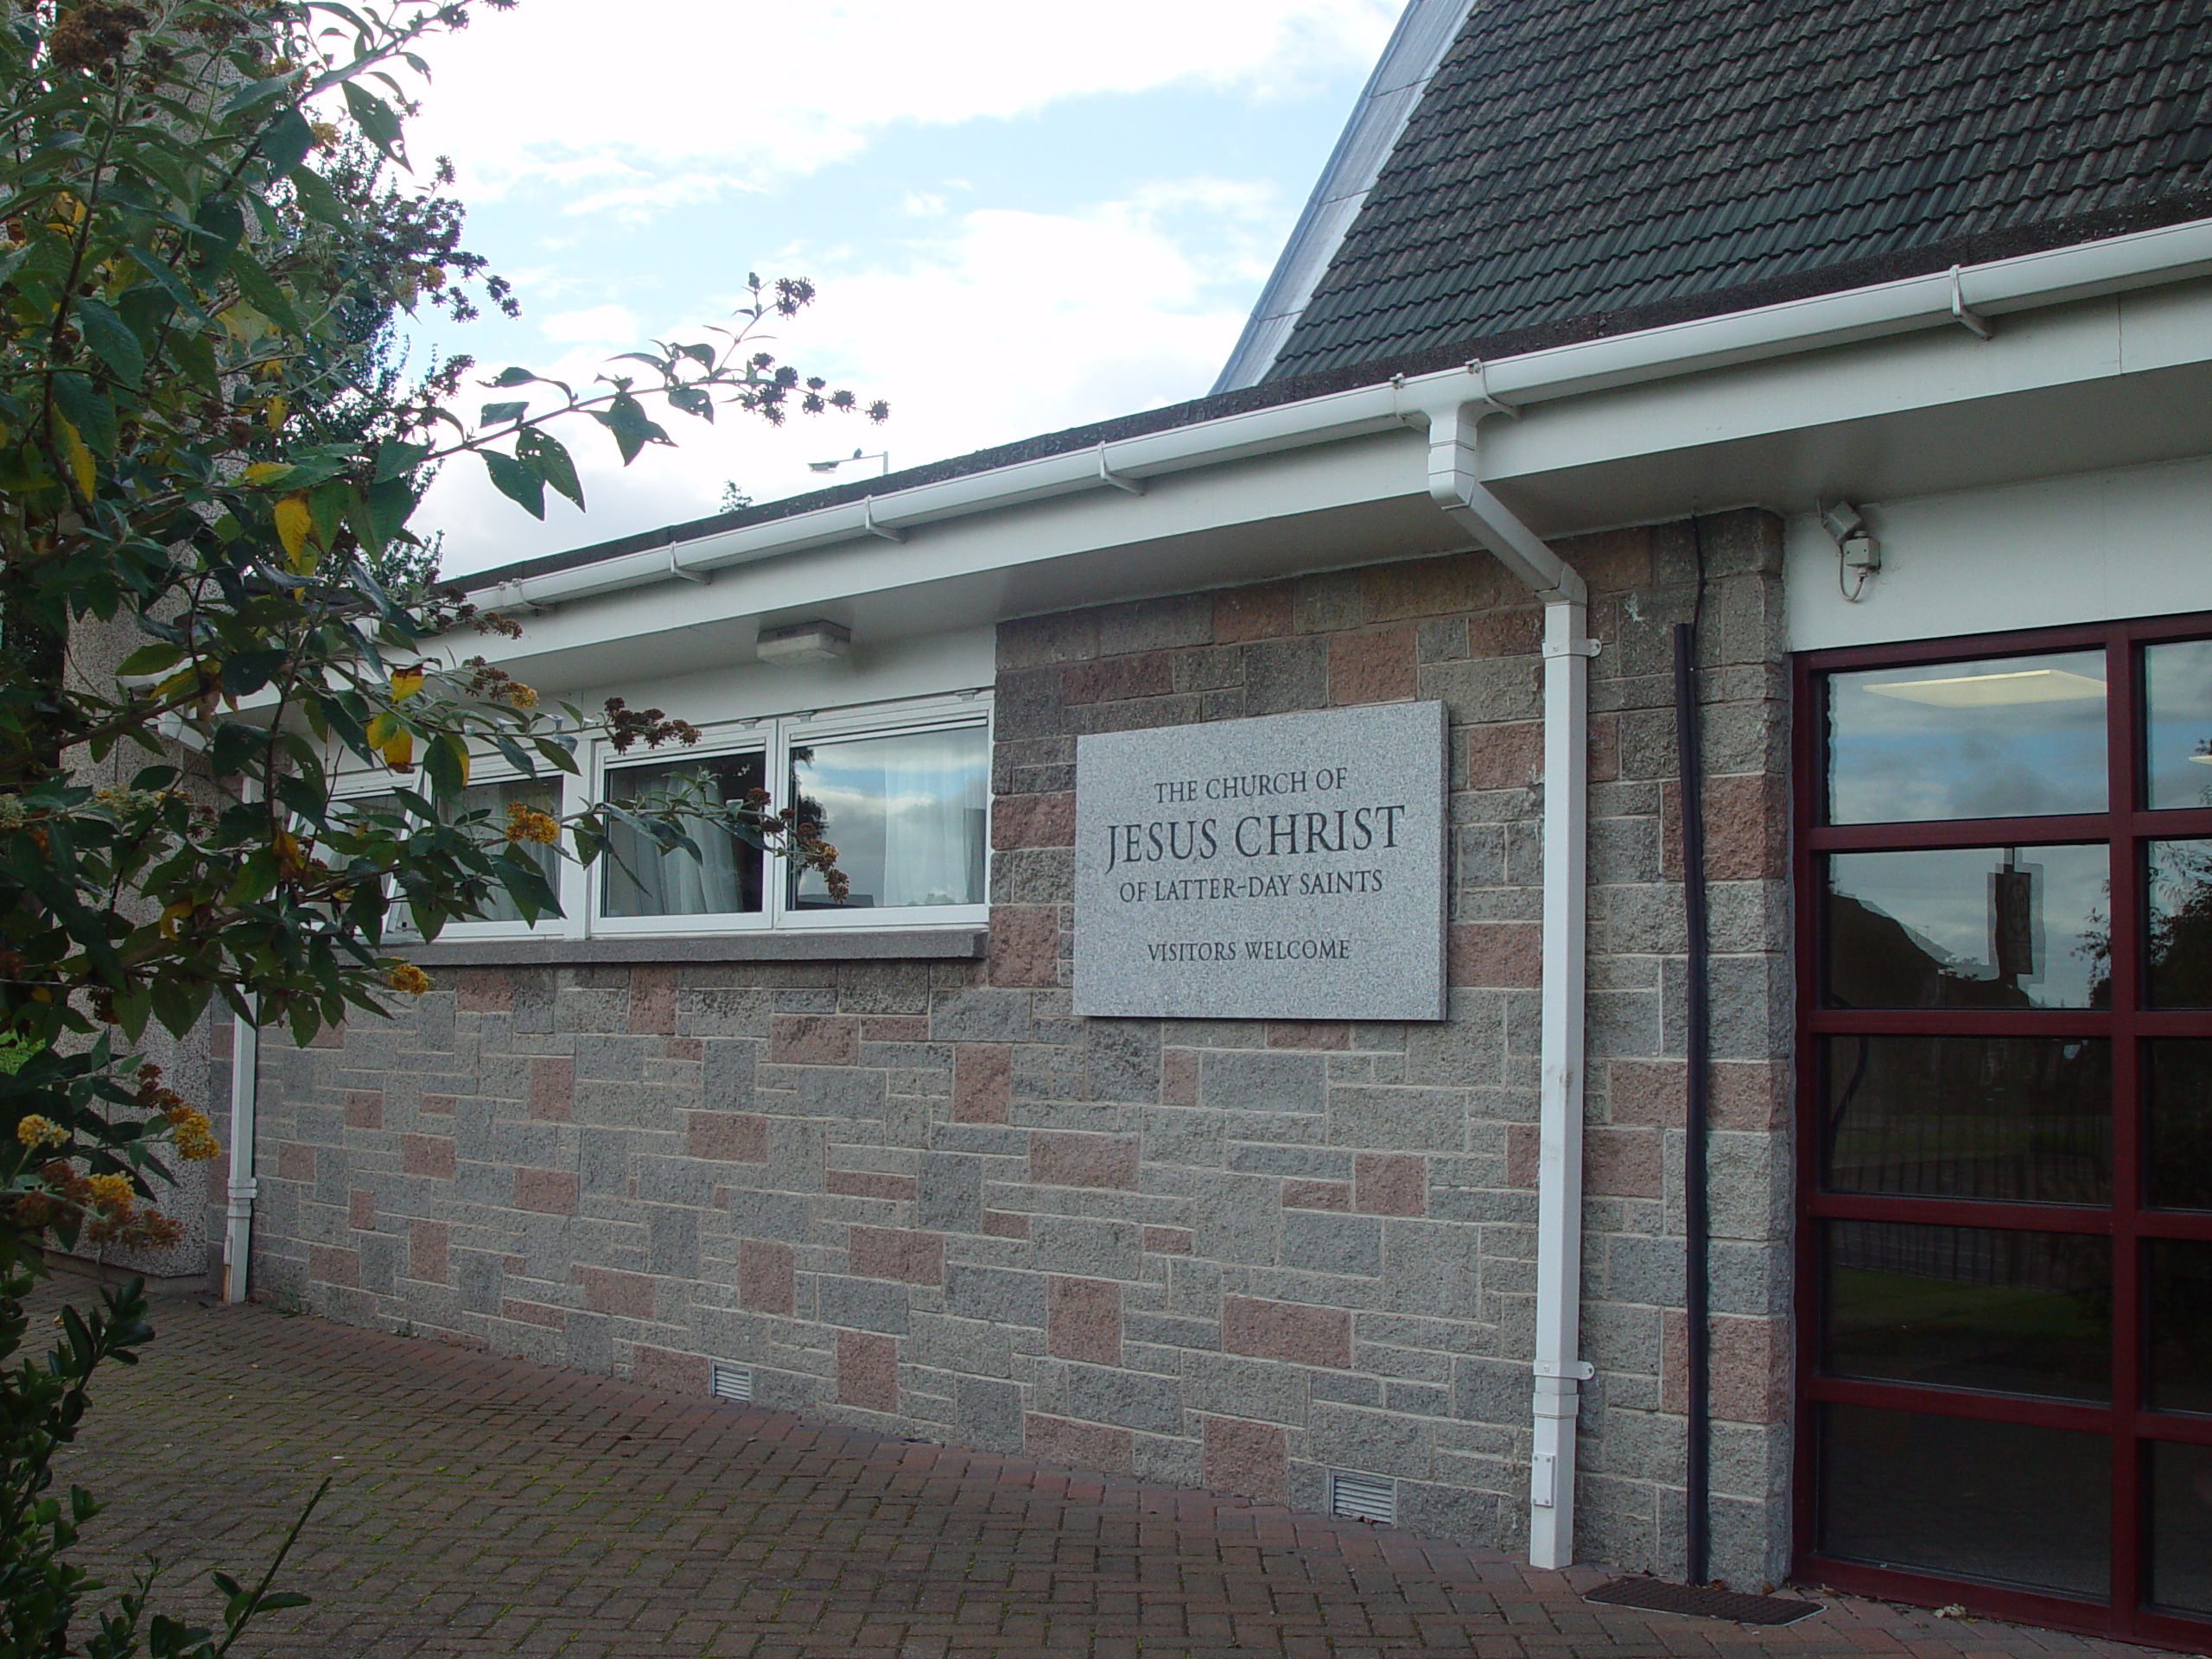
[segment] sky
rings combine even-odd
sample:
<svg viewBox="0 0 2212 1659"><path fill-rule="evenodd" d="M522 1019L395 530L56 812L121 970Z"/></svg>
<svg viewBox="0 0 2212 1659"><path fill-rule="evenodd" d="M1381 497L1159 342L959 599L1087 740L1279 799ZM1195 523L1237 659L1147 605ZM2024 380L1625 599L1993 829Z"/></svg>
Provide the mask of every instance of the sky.
<svg viewBox="0 0 2212 1659"><path fill-rule="evenodd" d="M589 512L552 500L542 524L492 492L474 462L457 461L437 480L417 525L442 531L449 575L716 512L726 481L763 501L823 485L805 462L887 449L893 468L1205 394L1222 365L1395 20L1401 0L1126 0L1109 9L1040 5L1034 0L827 0L796 8L741 0L636 0L617 10L578 0L524 0L437 44L411 155L452 156L469 214L467 243L517 285L523 319L418 324L409 345L416 365L442 352L589 382L611 354L652 339L700 340L739 302L746 272L811 277L821 297L766 348L893 410L881 428L857 417L797 418L782 432L728 413L713 428L677 414L663 419L679 448L650 450L626 471L596 426L564 433L580 462Z"/></svg>

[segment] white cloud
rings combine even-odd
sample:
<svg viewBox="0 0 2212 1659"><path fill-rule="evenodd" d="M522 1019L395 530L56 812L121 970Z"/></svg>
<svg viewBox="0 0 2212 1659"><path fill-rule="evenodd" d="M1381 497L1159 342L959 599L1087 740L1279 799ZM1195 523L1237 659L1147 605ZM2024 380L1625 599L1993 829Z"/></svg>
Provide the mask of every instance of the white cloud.
<svg viewBox="0 0 2212 1659"><path fill-rule="evenodd" d="M651 450L629 469L620 468L603 435L581 422L571 434L593 511L585 518L556 503L539 526L490 492L474 462L459 461L439 483L425 516L448 531L447 569L456 573L714 512L726 478L762 500L820 486L804 462L887 446L896 468L1201 394L1235 342L1248 297L1275 253L1292 210L1267 186L1203 178L1154 184L1128 198L1057 213L982 208L930 223L900 257L865 262L837 251L798 250L820 277L823 298L799 321L779 326L775 349L807 368L894 403L891 424L873 429L842 417L796 418L781 432L728 416L712 429L675 415L664 420L681 448ZM643 332L627 307L610 304L545 320L578 345L619 346L687 320L646 315ZM599 365L592 355L574 349L548 372L588 382Z"/></svg>
<svg viewBox="0 0 2212 1659"><path fill-rule="evenodd" d="M823 0L802 7L770 6L762 0L633 0L614 19L601 0L532 0L512 16L486 12L471 29L437 45L437 79L410 140L418 153L450 152L462 162L466 191L477 200L516 185L550 184L574 193L574 208L626 207L642 212L791 178L857 153L874 134L902 123L942 124L1029 113L1065 99L1189 85L1273 95L1376 59L1401 0L1127 0L1108 10L1015 0Z"/></svg>
<svg viewBox="0 0 2212 1659"><path fill-rule="evenodd" d="M608 303L578 309L552 313L537 322L538 332L550 340L565 344L578 344L620 349L627 348L641 338L638 319L629 307L617 303Z"/></svg>

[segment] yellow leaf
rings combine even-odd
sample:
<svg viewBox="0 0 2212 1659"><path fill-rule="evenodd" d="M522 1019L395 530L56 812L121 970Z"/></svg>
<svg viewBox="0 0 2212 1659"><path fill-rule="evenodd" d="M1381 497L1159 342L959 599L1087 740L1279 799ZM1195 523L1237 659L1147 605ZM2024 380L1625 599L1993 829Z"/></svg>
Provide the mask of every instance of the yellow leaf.
<svg viewBox="0 0 2212 1659"><path fill-rule="evenodd" d="M173 938L176 936L181 922L192 914L194 907L190 900L175 902L164 908L159 918L159 930L164 937Z"/></svg>
<svg viewBox="0 0 2212 1659"><path fill-rule="evenodd" d="M421 669L394 671L390 677L392 696L395 702L403 701L417 693L424 683L424 676Z"/></svg>
<svg viewBox="0 0 2212 1659"><path fill-rule="evenodd" d="M458 757L458 761L461 783L464 788L467 785L470 778L471 766L470 757L464 749Z"/></svg>
<svg viewBox="0 0 2212 1659"><path fill-rule="evenodd" d="M313 568L314 559L306 552L306 539L312 526L312 515L304 496L296 494L279 500L274 509L275 525L292 571L303 574Z"/></svg>
<svg viewBox="0 0 2212 1659"><path fill-rule="evenodd" d="M371 747L379 748L400 728L395 716L388 713L381 713L372 717L365 728L365 738Z"/></svg>
<svg viewBox="0 0 2212 1659"><path fill-rule="evenodd" d="M269 398L264 406L264 418L267 427L273 431L281 428L288 412L288 400L281 397Z"/></svg>
<svg viewBox="0 0 2212 1659"><path fill-rule="evenodd" d="M56 410L52 416L69 469L82 497L89 502L94 496L96 482L94 460L75 428Z"/></svg>
<svg viewBox="0 0 2212 1659"><path fill-rule="evenodd" d="M413 736L402 729L381 745L381 752L386 765L397 771L412 770L414 742Z"/></svg>
<svg viewBox="0 0 2212 1659"><path fill-rule="evenodd" d="M292 470L289 464L267 461L253 462L246 467L241 475L244 481L249 484L257 484L287 474Z"/></svg>

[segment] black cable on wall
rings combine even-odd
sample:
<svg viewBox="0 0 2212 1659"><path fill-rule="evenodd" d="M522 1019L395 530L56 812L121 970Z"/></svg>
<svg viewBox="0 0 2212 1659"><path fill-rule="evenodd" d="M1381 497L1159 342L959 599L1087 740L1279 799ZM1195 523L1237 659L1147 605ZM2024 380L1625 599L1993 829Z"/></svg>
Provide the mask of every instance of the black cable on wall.
<svg viewBox="0 0 2212 1659"><path fill-rule="evenodd" d="M1694 517L1690 523L1697 560L1698 588L1692 620L1675 626L1673 665L1686 931L1685 1037L1686 1099L1684 1162L1686 1422L1686 1579L1694 1586L1710 1579L1710 1426L1709 1211L1707 1141L1710 1105L1709 976L1710 960L1700 736L1695 683L1695 660L1706 582L1701 536Z"/></svg>

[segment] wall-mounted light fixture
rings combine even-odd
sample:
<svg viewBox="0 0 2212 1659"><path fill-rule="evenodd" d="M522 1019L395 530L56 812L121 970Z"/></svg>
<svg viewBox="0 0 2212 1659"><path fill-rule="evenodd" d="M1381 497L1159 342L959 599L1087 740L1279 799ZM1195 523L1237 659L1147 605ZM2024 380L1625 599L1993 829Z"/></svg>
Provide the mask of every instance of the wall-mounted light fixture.
<svg viewBox="0 0 2212 1659"><path fill-rule="evenodd" d="M850 649L850 632L846 626L827 620L815 620L766 631L760 635L755 647L760 661L776 665L830 662L845 658Z"/></svg>
<svg viewBox="0 0 2212 1659"><path fill-rule="evenodd" d="M1838 546L1840 559L1839 585L1847 599L1856 603L1861 597L1867 581L1882 568L1880 545L1866 526L1861 512L1846 500L1823 507L1815 505L1823 528Z"/></svg>

